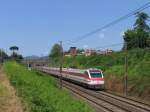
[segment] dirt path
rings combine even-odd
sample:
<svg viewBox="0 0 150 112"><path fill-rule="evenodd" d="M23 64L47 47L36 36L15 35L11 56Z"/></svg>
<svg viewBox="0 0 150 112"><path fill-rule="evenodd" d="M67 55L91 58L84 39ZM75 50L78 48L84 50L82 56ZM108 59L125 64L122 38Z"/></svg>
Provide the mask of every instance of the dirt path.
<svg viewBox="0 0 150 112"><path fill-rule="evenodd" d="M21 101L19 99L16 95L16 93L15 89L11 86L7 77L2 68L1 66L0 68L0 112L23 112L23 109L21 105Z"/></svg>

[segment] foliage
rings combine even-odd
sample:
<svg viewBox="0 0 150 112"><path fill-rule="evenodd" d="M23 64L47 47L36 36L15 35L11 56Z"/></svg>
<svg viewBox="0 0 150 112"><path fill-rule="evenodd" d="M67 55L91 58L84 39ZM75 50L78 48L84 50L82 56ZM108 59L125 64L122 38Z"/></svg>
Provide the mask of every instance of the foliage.
<svg viewBox="0 0 150 112"><path fill-rule="evenodd" d="M60 45L58 44L54 44L54 46L53 46L51 51L49 55L49 57L51 61L53 64L53 66L58 66L58 63L55 62L60 62L60 57L62 54L62 49Z"/></svg>
<svg viewBox="0 0 150 112"><path fill-rule="evenodd" d="M20 62L23 58L23 56L19 54L18 54L15 52L13 52L10 57L10 59L12 59L18 62Z"/></svg>
<svg viewBox="0 0 150 112"><path fill-rule="evenodd" d="M149 18L148 14L147 14L143 12L139 13L135 16L137 17L136 21L134 25L135 26L134 29L141 29L145 31L149 31L150 29L150 27L147 25L146 20L147 22Z"/></svg>
<svg viewBox="0 0 150 112"><path fill-rule="evenodd" d="M124 34L124 39L125 43L123 47L124 50L126 48L126 44L127 46L128 51L129 49L138 48L145 48L150 47L150 29L146 22L147 22L147 21L149 17L146 13L140 12L142 13L138 13L136 17L137 17L136 21L134 25L135 26L134 29L127 30Z"/></svg>
<svg viewBox="0 0 150 112"><path fill-rule="evenodd" d="M49 56L53 58L60 57L61 55L61 46L59 44L55 44L52 48L51 52Z"/></svg>
<svg viewBox="0 0 150 112"><path fill-rule="evenodd" d="M30 112L80 112L93 112L93 110L84 103L74 98L64 90L60 90L57 86L55 80L51 77L42 73L40 73L36 71L29 71L24 67L14 62L7 62L4 64L4 68L9 77L10 81L15 87L17 91L17 93L23 100L26 105L27 103L26 110L28 110Z"/></svg>
<svg viewBox="0 0 150 112"><path fill-rule="evenodd" d="M77 54L82 54L80 53L84 52L84 49L82 49L78 48L77 50Z"/></svg>
<svg viewBox="0 0 150 112"><path fill-rule="evenodd" d="M11 46L9 49L13 51L18 50L19 50L19 47L15 46Z"/></svg>
<svg viewBox="0 0 150 112"><path fill-rule="evenodd" d="M144 30L137 29L135 30L128 30L123 34L125 34L124 37L124 41L125 41L127 45L127 49L130 50L128 49L139 48L144 48L149 47L150 42L148 41L149 39L149 33L144 31ZM124 50L125 48L125 44L123 48Z"/></svg>
<svg viewBox="0 0 150 112"><path fill-rule="evenodd" d="M4 50L0 49L0 57L4 58L5 59L9 58L8 57L8 55Z"/></svg>
<svg viewBox="0 0 150 112"><path fill-rule="evenodd" d="M11 56L10 57L10 58L15 60L19 62L19 61L23 59L23 56L22 55L17 53L16 51L20 50L19 49L19 47L15 46L11 46L10 49L12 52Z"/></svg>
<svg viewBox="0 0 150 112"><path fill-rule="evenodd" d="M77 66L75 67L82 68L87 68L100 66L104 70L108 67L109 67L117 63L118 64L124 63L123 62L123 57L122 53L119 52L115 53L114 51L114 53L107 55L101 55L89 56L87 57L82 55L80 56L81 55L74 57L64 57L64 67ZM121 58L116 58L119 57Z"/></svg>

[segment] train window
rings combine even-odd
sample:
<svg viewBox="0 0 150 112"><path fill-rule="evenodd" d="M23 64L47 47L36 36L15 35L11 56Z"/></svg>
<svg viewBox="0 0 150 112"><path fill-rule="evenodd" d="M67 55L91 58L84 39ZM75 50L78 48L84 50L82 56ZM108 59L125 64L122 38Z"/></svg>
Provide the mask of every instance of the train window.
<svg viewBox="0 0 150 112"><path fill-rule="evenodd" d="M98 77L102 77L102 73L98 71L90 71L90 73L91 77L95 77L93 78Z"/></svg>
<svg viewBox="0 0 150 112"><path fill-rule="evenodd" d="M83 73L88 76L88 72L86 71Z"/></svg>

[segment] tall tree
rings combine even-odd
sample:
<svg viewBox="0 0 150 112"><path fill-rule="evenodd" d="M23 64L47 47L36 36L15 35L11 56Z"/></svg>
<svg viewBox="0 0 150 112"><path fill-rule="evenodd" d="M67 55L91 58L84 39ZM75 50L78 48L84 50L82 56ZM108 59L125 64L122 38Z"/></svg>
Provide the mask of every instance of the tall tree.
<svg viewBox="0 0 150 112"><path fill-rule="evenodd" d="M17 61L19 61L23 59L23 56L17 53L16 51L20 50L19 49L19 47L15 46L11 46L9 49L12 51L11 58Z"/></svg>
<svg viewBox="0 0 150 112"><path fill-rule="evenodd" d="M149 18L148 14L147 14L143 12L139 13L135 16L137 17L136 21L134 25L135 26L134 29L140 29L146 31L150 31L150 27L148 26L147 22Z"/></svg>
<svg viewBox="0 0 150 112"><path fill-rule="evenodd" d="M15 46L11 46L9 49L14 53L14 52L19 50L19 47Z"/></svg>
<svg viewBox="0 0 150 112"><path fill-rule="evenodd" d="M61 46L58 44L54 44L54 46L53 46L49 56L55 58L62 56L61 55Z"/></svg>
<svg viewBox="0 0 150 112"><path fill-rule="evenodd" d="M127 46L127 49L138 48L143 48L150 47L150 35L149 37L150 31L149 33L150 29L150 28L148 24L147 23L147 22L149 18L149 17L146 13L142 12L140 14L139 12L136 16L137 19L136 20L134 25L134 29L127 30L124 34L124 40ZM123 49L125 49L125 45L124 43Z"/></svg>
<svg viewBox="0 0 150 112"><path fill-rule="evenodd" d="M54 44L54 46L53 46L49 55L50 60L52 65L54 66L58 66L59 65L61 53L62 49L60 45L58 44Z"/></svg>
<svg viewBox="0 0 150 112"><path fill-rule="evenodd" d="M137 43L136 34L135 30L126 30L128 31L124 32L124 37L123 35L124 39L125 43L126 41L127 49L130 49L138 47ZM124 44L123 48L125 51L126 46Z"/></svg>

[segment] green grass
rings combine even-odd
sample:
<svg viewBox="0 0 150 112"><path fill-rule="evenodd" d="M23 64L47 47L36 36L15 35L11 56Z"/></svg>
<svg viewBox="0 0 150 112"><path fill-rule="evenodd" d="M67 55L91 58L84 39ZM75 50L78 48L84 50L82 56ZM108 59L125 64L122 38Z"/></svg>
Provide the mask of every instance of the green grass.
<svg viewBox="0 0 150 112"><path fill-rule="evenodd" d="M24 67L14 62L5 62L4 65L4 69L6 73L7 73L11 83L15 86L17 93L17 95L23 99L23 103L25 104L26 110L28 112L93 112L94 110L86 104L83 102L74 98L68 93L64 90L60 90L57 86L55 80L51 77L45 75L41 73L34 71L29 71Z"/></svg>

